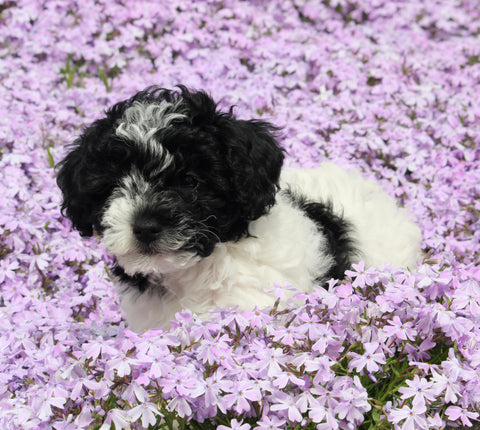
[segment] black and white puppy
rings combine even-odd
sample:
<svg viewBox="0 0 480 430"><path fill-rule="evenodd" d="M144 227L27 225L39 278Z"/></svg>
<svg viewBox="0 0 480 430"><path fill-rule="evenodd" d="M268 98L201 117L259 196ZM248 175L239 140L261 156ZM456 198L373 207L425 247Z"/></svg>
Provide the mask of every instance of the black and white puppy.
<svg viewBox="0 0 480 430"><path fill-rule="evenodd" d="M332 277L341 278L352 262L364 260L367 266L386 263L399 267L414 267L420 257L420 230L376 183L363 179L358 172L348 172L329 162L313 170L281 169L284 155L275 137L277 129L269 123L257 120L238 120L231 111L221 112L208 94L179 86L177 91L151 87L108 109L105 117L96 121L83 131L59 166L58 184L63 193L63 212L83 236L91 236L95 230L101 235L107 249L117 259L114 269L127 322L133 330L167 326L177 311L187 308L199 315L206 315L211 308L237 306L241 308L265 307L273 304L274 296L264 290L274 283L288 283L300 290L308 290Z"/></svg>

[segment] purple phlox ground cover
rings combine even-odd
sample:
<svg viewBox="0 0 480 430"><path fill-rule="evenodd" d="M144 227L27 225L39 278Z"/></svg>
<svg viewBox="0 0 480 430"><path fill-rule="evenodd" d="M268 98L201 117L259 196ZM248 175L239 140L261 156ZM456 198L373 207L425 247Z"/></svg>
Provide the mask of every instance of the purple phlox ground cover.
<svg viewBox="0 0 480 430"><path fill-rule="evenodd" d="M449 426L472 426L478 421L480 409L480 97L480 9L475 1L410 0L358 2L343 0L199 1L163 0L131 4L109 1L16 0L0 3L0 168L2 207L0 213L0 423L1 429L102 429L183 428L258 429L293 428L342 429L440 429ZM55 166L83 126L98 117L106 107L153 83L170 88L178 83L207 90L226 107L235 104L238 117L267 119L282 127L282 143L288 154L286 165L312 167L328 159L373 177L410 212L421 228L426 257L419 267L410 271L390 267L366 268L360 263L347 272L344 280L331 280L327 288L297 294L290 304L281 300L284 285L270 286L280 303L271 309L213 310L209 321L201 321L187 310L178 315L170 331L155 329L137 335L124 326L108 266L110 259L96 238L82 239L59 213L61 198L55 183Z"/></svg>

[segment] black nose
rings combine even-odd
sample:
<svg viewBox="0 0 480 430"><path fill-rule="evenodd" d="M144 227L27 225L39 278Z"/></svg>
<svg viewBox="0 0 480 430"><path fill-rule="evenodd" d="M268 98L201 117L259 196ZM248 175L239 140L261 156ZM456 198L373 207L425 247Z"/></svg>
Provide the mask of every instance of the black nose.
<svg viewBox="0 0 480 430"><path fill-rule="evenodd" d="M133 227L133 232L136 239L143 243L148 244L152 242L158 238L161 232L161 226L159 222L155 219L151 217L138 217L135 221Z"/></svg>

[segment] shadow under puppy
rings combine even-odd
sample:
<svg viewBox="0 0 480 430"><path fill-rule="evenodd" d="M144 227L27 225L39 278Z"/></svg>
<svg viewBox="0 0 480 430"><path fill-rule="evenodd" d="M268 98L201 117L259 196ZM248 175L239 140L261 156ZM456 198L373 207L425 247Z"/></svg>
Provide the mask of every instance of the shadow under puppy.
<svg viewBox="0 0 480 430"><path fill-rule="evenodd" d="M276 128L265 121L236 119L232 111L221 112L208 94L179 86L177 91L151 87L111 107L104 117L87 127L73 144L69 153L59 165L58 184L63 193L63 212L83 236L91 236L95 229L102 237L106 248L115 258L114 273L118 280L118 290L129 327L137 331L155 327L166 327L177 312L185 308L203 316L216 307L262 308L273 304L274 296L263 290L274 283L289 283L301 290L309 290L316 284L322 284L332 277L341 278L352 263L363 259L367 266L385 263L398 267L415 267L421 255L419 229L377 184L364 178L357 172L348 172L331 163L322 164L318 169L281 169L284 155L275 137Z"/></svg>

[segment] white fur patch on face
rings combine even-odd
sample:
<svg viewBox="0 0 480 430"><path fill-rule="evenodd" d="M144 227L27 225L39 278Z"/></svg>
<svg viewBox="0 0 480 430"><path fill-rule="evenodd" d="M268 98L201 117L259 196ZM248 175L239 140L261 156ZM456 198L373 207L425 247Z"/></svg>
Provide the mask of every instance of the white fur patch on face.
<svg viewBox="0 0 480 430"><path fill-rule="evenodd" d="M107 208L102 217L102 226L104 227L103 238L107 250L116 256L131 253L135 247L135 240L132 228L136 208L140 205L142 201L141 196L147 192L149 187L147 182L138 174L133 173L123 178L121 186L115 189L111 197L107 203ZM131 192L134 187L141 192L138 193Z"/></svg>
<svg viewBox="0 0 480 430"><path fill-rule="evenodd" d="M193 266L202 258L197 255L189 252L177 252L166 255L159 254L155 255L145 255L132 252L133 253L118 256L116 257L119 264L125 271L127 274L132 276L138 273L146 275L153 274L163 275L184 270Z"/></svg>
<svg viewBox="0 0 480 430"><path fill-rule="evenodd" d="M156 244L157 253L142 253L133 232L134 218L137 213L149 205L151 187L149 183L137 169L133 169L130 173L122 179L119 186L115 189L107 203L107 206L102 218L103 234L103 239L106 249L117 258L118 262L128 274L132 275L136 273L148 274L155 273L168 273L188 267L198 261L197 254L180 250L190 238L194 231L188 228L186 221L181 218L177 219L177 226L165 230Z"/></svg>
<svg viewBox="0 0 480 430"><path fill-rule="evenodd" d="M181 119L186 117L185 108L181 100L174 103L144 103L137 101L133 102L131 106L126 109L115 131L117 136L134 142L141 145L157 158L163 160L164 167L168 166L173 161L173 157L166 150L154 137L158 130L169 127L172 122L177 119Z"/></svg>

